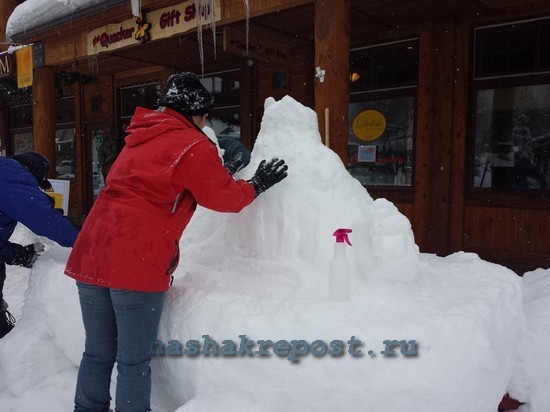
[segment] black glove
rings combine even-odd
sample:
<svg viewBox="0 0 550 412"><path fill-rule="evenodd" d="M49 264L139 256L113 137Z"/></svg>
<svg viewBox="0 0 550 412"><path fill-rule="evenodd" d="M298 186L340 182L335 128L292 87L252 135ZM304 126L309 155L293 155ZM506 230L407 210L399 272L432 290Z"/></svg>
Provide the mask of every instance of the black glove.
<svg viewBox="0 0 550 412"><path fill-rule="evenodd" d="M27 268L31 268L38 257L40 253L44 252L44 245L40 243L31 244L24 246L18 244L12 243L13 259L10 261L6 261L7 264L12 265L16 265L21 266Z"/></svg>
<svg viewBox="0 0 550 412"><path fill-rule="evenodd" d="M237 153L233 158L232 160L225 163L224 166L228 172L232 175L238 171L244 166L244 162L242 159L242 153Z"/></svg>
<svg viewBox="0 0 550 412"><path fill-rule="evenodd" d="M261 193L265 191L277 183L284 179L287 175L288 166L285 164L284 160L279 160L275 158L266 163L266 160L262 160L254 176L248 181L253 187L256 193L256 197Z"/></svg>

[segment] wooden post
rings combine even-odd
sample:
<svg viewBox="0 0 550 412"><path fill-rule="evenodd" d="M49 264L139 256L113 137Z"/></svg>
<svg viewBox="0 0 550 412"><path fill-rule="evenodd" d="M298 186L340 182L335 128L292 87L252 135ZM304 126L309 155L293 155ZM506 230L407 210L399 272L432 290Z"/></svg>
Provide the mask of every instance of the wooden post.
<svg viewBox="0 0 550 412"><path fill-rule="evenodd" d="M318 118L320 131L324 142L328 142L329 147L339 155L343 161L347 162L348 132L349 78L350 38L349 25L349 0L317 0L315 4L315 67L324 70L324 77L316 77L314 82L315 108ZM327 124L328 136L324 128ZM325 116L330 116L326 120Z"/></svg>
<svg viewBox="0 0 550 412"><path fill-rule="evenodd" d="M449 252L449 224L451 191L462 189L458 187L451 187L451 152L453 148L453 126L455 110L453 98L453 88L455 87L456 71L456 51L446 45L455 44L456 36L456 21L454 17L436 19L431 29L432 42L431 46L432 62L430 76L433 76L434 87L431 92L433 97L433 109L430 114L431 132L429 146L429 157L427 193L428 204L426 226L426 251L446 256Z"/></svg>
<svg viewBox="0 0 550 412"><path fill-rule="evenodd" d="M52 165L49 175L53 179L55 176L56 158L55 133L55 95L54 72L53 68L49 67L39 68L34 70L33 86L33 144L34 150L46 156Z"/></svg>

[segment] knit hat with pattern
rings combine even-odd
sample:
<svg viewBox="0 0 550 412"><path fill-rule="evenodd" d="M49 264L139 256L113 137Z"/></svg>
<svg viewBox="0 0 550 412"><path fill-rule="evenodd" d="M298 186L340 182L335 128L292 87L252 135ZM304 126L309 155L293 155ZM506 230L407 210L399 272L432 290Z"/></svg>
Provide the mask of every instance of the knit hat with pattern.
<svg viewBox="0 0 550 412"><path fill-rule="evenodd" d="M167 82L167 87L163 94L158 100L157 105L167 107L177 111L185 116L203 115L211 112L214 106L214 98L203 85L196 74L188 72L171 75Z"/></svg>

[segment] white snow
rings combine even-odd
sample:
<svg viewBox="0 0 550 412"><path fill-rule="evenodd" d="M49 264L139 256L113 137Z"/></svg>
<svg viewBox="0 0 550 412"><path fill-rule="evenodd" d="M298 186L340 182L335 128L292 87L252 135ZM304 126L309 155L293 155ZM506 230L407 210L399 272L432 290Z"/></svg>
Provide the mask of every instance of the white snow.
<svg viewBox="0 0 550 412"><path fill-rule="evenodd" d="M550 391L548 387L550 375L550 358L548 351L550 344L550 270L538 269L535 271L526 273L523 277L526 323L518 349L518 363L509 389L511 394L517 399L528 399L531 412L550 410Z"/></svg>
<svg viewBox="0 0 550 412"><path fill-rule="evenodd" d="M547 386L550 376L550 356L545 348L550 340L550 271L540 270L521 278L504 267L481 260L476 254L460 252L446 257L418 253L408 220L386 199L373 200L366 191L347 171L338 156L321 144L315 113L287 96L278 102L268 98L265 113L249 166L235 177L250 178L262 158L283 157L289 165L289 177L263 194L239 214L218 214L199 207L181 241L182 256L174 284L168 293L158 337L168 348L168 341L204 341L204 334L221 346L223 341L233 341L238 349L243 334L250 340L343 342L342 356L304 354L292 362L292 354L276 355L272 346L268 356L157 355L153 361L153 411L158 412L262 411L269 412L366 410L376 412L482 412L495 411L506 390L530 404L531 412L545 412L550 408ZM15 329L0 341L0 401L3 411L70 410L83 343L83 331L75 282L62 274L70 250L49 242L47 252L39 258L31 272L20 319ZM347 256L353 269L351 301L333 302L328 300L328 272L334 241L332 234L339 227L352 228ZM385 340L404 340L418 355L406 357L398 348L394 357L382 355ZM360 356L351 356L346 342L354 337L362 342ZM9 289L10 295L25 287L24 283ZM19 273L9 266L8 281ZM25 231L29 243L36 239ZM16 298L5 297L14 306Z"/></svg>
<svg viewBox="0 0 550 412"><path fill-rule="evenodd" d="M61 18L66 17L88 8L107 2L107 0L26 0L15 8L13 12L8 19L6 27L6 39L11 40L13 35L23 33L27 31L41 26Z"/></svg>

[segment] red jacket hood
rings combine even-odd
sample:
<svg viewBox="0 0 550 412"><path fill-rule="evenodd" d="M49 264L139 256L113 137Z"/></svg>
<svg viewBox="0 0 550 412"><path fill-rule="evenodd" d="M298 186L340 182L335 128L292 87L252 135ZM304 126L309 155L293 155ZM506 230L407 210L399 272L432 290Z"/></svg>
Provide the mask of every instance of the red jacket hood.
<svg viewBox="0 0 550 412"><path fill-rule="evenodd" d="M165 108L161 111L152 110L141 107L137 107L133 117L131 123L126 130L127 135L125 141L128 146L137 146L149 140L173 130L181 129L181 123L183 123L188 127L196 128L194 124L184 116L177 112L169 108Z"/></svg>

